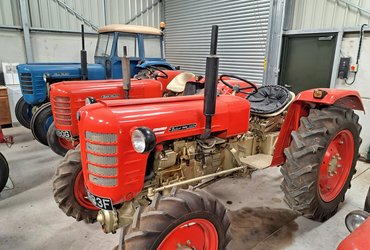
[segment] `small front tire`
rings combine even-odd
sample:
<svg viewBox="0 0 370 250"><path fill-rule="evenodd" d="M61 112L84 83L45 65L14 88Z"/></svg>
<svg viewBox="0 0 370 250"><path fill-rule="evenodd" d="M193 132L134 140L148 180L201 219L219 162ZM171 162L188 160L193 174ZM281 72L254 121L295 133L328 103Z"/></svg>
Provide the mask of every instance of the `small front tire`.
<svg viewBox="0 0 370 250"><path fill-rule="evenodd" d="M51 104L52 103L48 102L39 107L35 113L32 117L30 124L30 127L33 135L36 140L46 146L48 146L47 135L48 130L53 121L52 111Z"/></svg>
<svg viewBox="0 0 370 250"><path fill-rule="evenodd" d="M134 216L133 222L129 227L122 243L122 249L138 249L149 250L177 249L181 246L184 249L200 249L217 250L225 249L231 238L228 230L230 223L225 207L211 195L202 190L198 191L185 190L181 189L173 189L170 196L166 197L156 194L151 205L145 208L139 207Z"/></svg>
<svg viewBox="0 0 370 250"><path fill-rule="evenodd" d="M53 178L53 190L54 198L59 207L66 215L75 218L77 222L83 220L87 223L92 223L96 222L97 214L99 209L94 206L87 198L86 190L85 189L81 161L80 150L78 146L75 150L69 150L63 160L57 168L56 172Z"/></svg>

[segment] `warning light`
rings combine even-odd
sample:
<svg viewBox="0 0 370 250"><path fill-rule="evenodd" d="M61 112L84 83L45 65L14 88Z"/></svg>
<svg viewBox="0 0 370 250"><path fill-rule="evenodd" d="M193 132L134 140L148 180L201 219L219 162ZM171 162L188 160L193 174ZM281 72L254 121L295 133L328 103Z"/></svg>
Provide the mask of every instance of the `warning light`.
<svg viewBox="0 0 370 250"><path fill-rule="evenodd" d="M358 64L352 64L350 67L350 71L353 72L357 72L358 70Z"/></svg>

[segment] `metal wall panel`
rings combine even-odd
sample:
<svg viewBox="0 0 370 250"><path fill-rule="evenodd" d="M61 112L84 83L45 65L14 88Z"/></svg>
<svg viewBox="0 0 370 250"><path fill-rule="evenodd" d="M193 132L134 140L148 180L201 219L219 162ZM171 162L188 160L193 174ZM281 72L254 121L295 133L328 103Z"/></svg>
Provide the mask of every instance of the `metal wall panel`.
<svg viewBox="0 0 370 250"><path fill-rule="evenodd" d="M219 25L219 34L218 53L220 57L220 73L224 73L235 74L246 78L257 83L262 83L264 68L270 4L270 0L233 0L235 1L221 0L214 1L208 0L201 1L193 0L182 1L180 0L165 0L166 42L166 58L174 65L179 65L182 69L203 75L205 68L205 59L209 52L210 45L211 25L215 24Z"/></svg>
<svg viewBox="0 0 370 250"><path fill-rule="evenodd" d="M160 4L158 0L70 0L28 0L30 16L31 29L43 29L67 31L79 31L81 23L85 23L86 31L94 32L99 27L109 24L115 23L144 25L148 26L159 27L160 17ZM11 0L4 0L10 3Z"/></svg>
<svg viewBox="0 0 370 250"><path fill-rule="evenodd" d="M348 27L357 27L365 23L370 24L370 0L312 0L308 1L304 0L294 0L294 16L292 26L292 30L307 29L324 29Z"/></svg>
<svg viewBox="0 0 370 250"><path fill-rule="evenodd" d="M19 26L21 25L19 11L19 6L18 1L10 0L1 0L0 3L0 26Z"/></svg>

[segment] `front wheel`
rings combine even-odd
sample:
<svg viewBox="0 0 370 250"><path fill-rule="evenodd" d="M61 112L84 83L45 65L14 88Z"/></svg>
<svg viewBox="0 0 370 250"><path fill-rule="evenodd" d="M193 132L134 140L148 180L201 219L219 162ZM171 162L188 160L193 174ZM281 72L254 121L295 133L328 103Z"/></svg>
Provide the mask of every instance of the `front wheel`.
<svg viewBox="0 0 370 250"><path fill-rule="evenodd" d="M55 126L53 121L53 123L50 126L47 133L47 142L52 151L61 156L65 156L65 155L70 149L74 149L78 143L76 140L75 144L71 143L73 142L57 136L57 135Z"/></svg>
<svg viewBox="0 0 370 250"><path fill-rule="evenodd" d="M54 198L59 207L66 215L74 218L78 221L84 220L87 223L93 223L96 221L98 210L88 199L84 184L84 181L81 163L81 159L79 147L74 150L69 150L64 159L57 168L56 172L53 179L53 190Z"/></svg>
<svg viewBox="0 0 370 250"><path fill-rule="evenodd" d="M41 106L40 106L32 117L30 124L30 127L34 137L36 140L46 146L48 146L47 135L48 130L50 126L53 122L52 110L50 101Z"/></svg>
<svg viewBox="0 0 370 250"><path fill-rule="evenodd" d="M9 175L9 168L7 160L5 158L1 152L0 153L0 193L3 190L7 182Z"/></svg>
<svg viewBox="0 0 370 250"><path fill-rule="evenodd" d="M354 173L358 155L358 151L361 140L359 136L361 128L358 122L359 118L353 110L336 107L327 107L320 109L311 109L308 117L301 118L301 124L298 130L292 133L292 143L284 152L286 156L286 162L281 169L284 179L281 185L282 190L285 194L285 200L290 207L307 217L319 221L325 221L335 214L339 205L344 199L346 191L350 186L350 182Z"/></svg>
<svg viewBox="0 0 370 250"><path fill-rule="evenodd" d="M15 114L17 119L21 125L29 129L30 127L30 123L33 112L33 110L32 112L33 106L25 102L24 98L22 96L18 101L15 107Z"/></svg>
<svg viewBox="0 0 370 250"><path fill-rule="evenodd" d="M230 223L225 207L213 197L204 191L199 191L181 190L173 189L170 196L166 197L156 194L151 205L145 208L139 207L134 217L133 222L129 227L122 243L122 249L154 249L162 250L169 249L202 249L213 250L224 249L231 239L228 230Z"/></svg>

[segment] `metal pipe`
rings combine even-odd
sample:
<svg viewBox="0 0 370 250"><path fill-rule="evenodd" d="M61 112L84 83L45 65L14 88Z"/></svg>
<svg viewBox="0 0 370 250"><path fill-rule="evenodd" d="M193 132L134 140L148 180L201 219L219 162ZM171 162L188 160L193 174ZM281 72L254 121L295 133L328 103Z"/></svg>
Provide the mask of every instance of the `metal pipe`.
<svg viewBox="0 0 370 250"><path fill-rule="evenodd" d="M129 99L129 91L131 87L131 83L130 68L130 60L127 56L127 46L123 46L123 56L121 60L122 68L122 74L123 88L125 92L125 99Z"/></svg>
<svg viewBox="0 0 370 250"><path fill-rule="evenodd" d="M85 41L84 30L84 26L85 25L81 24L81 31L82 45L82 49L80 53L81 59L81 76L82 80L87 80L87 53L85 49Z"/></svg>
<svg viewBox="0 0 370 250"><path fill-rule="evenodd" d="M216 107L217 86L218 80L219 57L216 55L217 51L218 27L216 24L212 26L211 41L210 56L207 57L206 62L206 70L205 77L206 77L204 97L204 109L203 113L206 117L205 132L201 135L201 139L206 139L211 135L212 117L214 116Z"/></svg>
<svg viewBox="0 0 370 250"><path fill-rule="evenodd" d="M207 178L214 177L221 175L230 173L238 171L244 169L248 167L249 166L246 165L242 166L225 170L219 172L206 175L183 181L167 185L157 188L155 188L151 189L149 193L153 194L157 192L163 191L163 190L178 186L189 184L195 182L200 181Z"/></svg>

